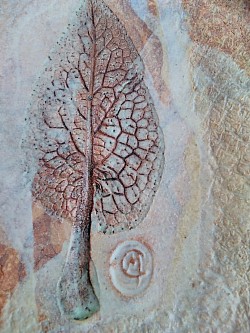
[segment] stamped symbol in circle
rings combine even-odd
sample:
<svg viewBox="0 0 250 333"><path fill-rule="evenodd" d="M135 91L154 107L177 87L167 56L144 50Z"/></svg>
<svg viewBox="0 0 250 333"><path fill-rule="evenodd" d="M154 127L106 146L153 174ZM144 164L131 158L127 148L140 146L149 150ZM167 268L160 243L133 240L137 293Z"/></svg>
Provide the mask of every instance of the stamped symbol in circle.
<svg viewBox="0 0 250 333"><path fill-rule="evenodd" d="M148 286L150 282L152 276L153 268L153 263L152 256L148 248L143 244L137 241L132 240L130 241L126 241L118 245L112 254L110 261L110 274L112 282L115 288L125 296L135 296L143 292Z"/></svg>

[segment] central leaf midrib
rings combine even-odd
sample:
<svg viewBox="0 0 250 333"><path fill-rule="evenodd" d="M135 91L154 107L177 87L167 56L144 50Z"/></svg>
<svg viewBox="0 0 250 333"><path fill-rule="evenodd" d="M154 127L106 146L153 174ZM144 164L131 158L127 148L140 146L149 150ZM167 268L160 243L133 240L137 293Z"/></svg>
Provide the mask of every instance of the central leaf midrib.
<svg viewBox="0 0 250 333"><path fill-rule="evenodd" d="M91 5L90 14L92 23L91 27L93 31L90 31L93 39L92 41L91 64L90 80L89 85L89 90L87 98L87 121L86 128L86 150L85 154L86 158L86 171L87 175L86 180L86 187L82 190L87 192L87 200L86 204L87 204L89 210L88 214L91 214L92 209L93 205L93 118L93 112L92 108L93 104L93 99L94 83L96 64L96 35L94 21L94 11L92 2L91 0Z"/></svg>

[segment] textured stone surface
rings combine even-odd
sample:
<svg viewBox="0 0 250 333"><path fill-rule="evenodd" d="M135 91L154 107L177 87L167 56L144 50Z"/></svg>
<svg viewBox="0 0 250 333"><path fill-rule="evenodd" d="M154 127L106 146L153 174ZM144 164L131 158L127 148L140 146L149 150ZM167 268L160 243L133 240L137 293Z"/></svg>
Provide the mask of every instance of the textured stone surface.
<svg viewBox="0 0 250 333"><path fill-rule="evenodd" d="M0 294L1 332L67 332L186 332L249 332L249 235L249 127L250 90L249 1L189 1L161 0L135 1L105 0L124 25L146 67L146 82L155 105L164 136L166 161L160 186L148 215L136 229L112 235L104 235L94 230L91 239L91 254L94 264L91 270L92 282L100 300L100 312L84 322L69 321L60 315L56 298L56 286L65 259L70 233L70 221L61 221L48 215L39 203L32 204L30 186L32 177L27 173L25 154L20 143L27 130L26 119L35 80L45 67L46 58L79 7L79 1L23 1L1 1L1 64L0 68L1 92L1 128L0 203L1 207L0 252ZM135 298L126 297L116 290L110 277L110 257L119 244L132 240L145 244L153 257L153 274L149 285L146 290ZM134 256L130 264L130 275L143 270L142 262ZM94 265L98 276L97 282Z"/></svg>
<svg viewBox="0 0 250 333"><path fill-rule="evenodd" d="M1 285L0 296L0 315L8 299L12 294L15 288L20 281L26 276L24 264L21 262L20 255L14 249L7 246L8 245L0 244L0 281Z"/></svg>

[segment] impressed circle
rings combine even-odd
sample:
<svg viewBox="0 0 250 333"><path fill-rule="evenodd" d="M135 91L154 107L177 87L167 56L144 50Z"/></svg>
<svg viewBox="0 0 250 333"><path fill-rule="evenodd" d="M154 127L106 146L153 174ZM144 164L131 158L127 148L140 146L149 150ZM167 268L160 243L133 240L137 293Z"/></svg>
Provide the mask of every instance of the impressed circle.
<svg viewBox="0 0 250 333"><path fill-rule="evenodd" d="M115 288L124 295L132 297L137 295L143 292L148 286L150 282L152 276L153 268L153 261L152 256L148 248L143 244L139 242L134 240L129 240L131 241L126 241L118 245L112 254L110 260L110 272L111 280Z"/></svg>

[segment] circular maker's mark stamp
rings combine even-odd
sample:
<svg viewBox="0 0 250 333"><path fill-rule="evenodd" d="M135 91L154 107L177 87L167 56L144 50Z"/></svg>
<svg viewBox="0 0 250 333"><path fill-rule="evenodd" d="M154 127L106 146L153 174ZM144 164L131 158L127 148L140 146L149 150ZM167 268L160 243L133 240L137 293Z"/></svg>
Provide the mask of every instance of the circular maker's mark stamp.
<svg viewBox="0 0 250 333"><path fill-rule="evenodd" d="M110 274L112 282L115 288L124 295L133 297L143 292L148 286L150 282L152 276L153 268L153 261L152 256L148 248L143 244L137 241L132 240L130 241L126 241L118 245L112 254L110 261Z"/></svg>

